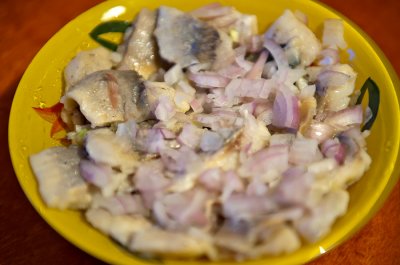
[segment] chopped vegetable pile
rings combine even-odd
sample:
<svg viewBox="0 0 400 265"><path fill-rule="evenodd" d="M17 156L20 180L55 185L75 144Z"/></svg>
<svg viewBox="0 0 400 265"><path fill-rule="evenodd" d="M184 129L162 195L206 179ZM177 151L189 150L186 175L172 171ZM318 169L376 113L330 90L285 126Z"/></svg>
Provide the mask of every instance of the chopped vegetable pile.
<svg viewBox="0 0 400 265"><path fill-rule="evenodd" d="M290 253L300 248L303 242L315 242L327 235L336 219L345 214L349 200L348 187L362 177L372 161L366 150L365 139L378 113L379 91L373 80L369 78L359 93L355 91L356 73L349 64L341 63L340 51L347 48L342 20L328 19L324 22L322 41L307 27L307 15L286 10L263 34L259 34L256 15L243 14L233 7L210 4L187 13L164 5L155 10L142 9L133 22L111 21L99 25L89 35L103 47L79 52L65 68L65 93L58 104L49 109L34 108L42 117L53 123L52 135L66 127L69 146L52 147L29 157L43 199L50 208L82 210L90 224L131 251L150 257L206 258L210 260L247 260L263 256ZM111 42L100 36L109 32L121 32L125 35L121 44ZM360 104L368 87L369 107L366 116Z"/></svg>

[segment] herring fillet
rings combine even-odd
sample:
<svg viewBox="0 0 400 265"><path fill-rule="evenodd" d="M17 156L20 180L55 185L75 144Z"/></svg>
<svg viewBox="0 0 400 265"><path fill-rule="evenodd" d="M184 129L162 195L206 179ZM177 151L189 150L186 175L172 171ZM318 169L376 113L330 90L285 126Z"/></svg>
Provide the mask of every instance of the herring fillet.
<svg viewBox="0 0 400 265"><path fill-rule="evenodd" d="M79 171L79 164L80 158L78 153L79 151L75 145L68 148L64 147L52 147L34 155L30 156L30 164L38 180L40 193L46 204L50 207L61 209L86 209L90 204L92 197L88 190L88 184L81 178Z"/></svg>
<svg viewBox="0 0 400 265"><path fill-rule="evenodd" d="M91 123L92 127L100 127L115 122L122 122L129 119L133 119L136 121L144 121L148 116L150 111L143 92L145 88L142 78L134 71L101 70L90 74L70 88L66 94L62 99L66 111L72 111L78 107L87 120Z"/></svg>
<svg viewBox="0 0 400 265"><path fill-rule="evenodd" d="M146 79L157 71L157 66L156 61L157 51L156 42L153 33L156 23L157 16L155 11L151 11L145 8L143 8L132 25L133 29L131 36L126 41L126 49L120 65L118 67L119 70L135 70Z"/></svg>
<svg viewBox="0 0 400 265"><path fill-rule="evenodd" d="M158 17L156 29L154 33L156 37L161 57L170 62L179 63L182 67L186 67L196 63L212 63L216 58L216 50L221 42L218 31L204 22L197 19L177 9L163 6L160 6L158 13Z"/></svg>

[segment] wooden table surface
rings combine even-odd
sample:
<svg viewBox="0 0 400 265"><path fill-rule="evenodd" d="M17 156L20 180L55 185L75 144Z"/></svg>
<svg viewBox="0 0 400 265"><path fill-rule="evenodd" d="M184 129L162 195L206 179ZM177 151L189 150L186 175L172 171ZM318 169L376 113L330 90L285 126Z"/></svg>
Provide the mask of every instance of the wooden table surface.
<svg viewBox="0 0 400 265"><path fill-rule="evenodd" d="M0 119L0 158L1 165L0 191L0 265L51 264L104 264L74 246L57 234L35 211L20 188L11 164L8 148L7 134L9 113L13 97L19 81L23 73L34 56L50 37L64 25L79 14L102 1L99 0L71 0L67 1L45 0L0 0L0 23L1 27L0 46ZM397 184L384 206L368 224L350 240L325 255L314 261L310 264L400 264L400 183ZM400 1L396 0L385 1L379 0L348 0L344 1L332 0L322 0L327 4L340 11L364 29L378 44L392 63L398 74L400 73L400 28L398 20L400 13Z"/></svg>

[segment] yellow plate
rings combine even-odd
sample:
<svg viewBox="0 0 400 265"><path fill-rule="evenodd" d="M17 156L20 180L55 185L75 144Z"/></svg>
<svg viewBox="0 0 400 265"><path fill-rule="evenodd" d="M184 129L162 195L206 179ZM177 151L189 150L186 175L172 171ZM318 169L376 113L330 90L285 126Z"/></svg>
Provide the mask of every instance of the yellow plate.
<svg viewBox="0 0 400 265"><path fill-rule="evenodd" d="M9 145L14 168L21 186L32 204L43 218L56 230L68 240L85 251L100 259L113 264L149 264L134 257L111 240L88 225L79 212L54 210L46 207L40 197L36 180L32 173L28 160L29 155L59 144L49 137L50 124L42 120L31 108L43 105L50 106L58 101L62 92L63 83L62 78L64 67L78 51L98 46L88 37L88 32L102 21L116 18L130 20L142 7L155 8L162 4L176 7L185 10L193 9L209 1L148 0L144 1L111 0L103 3L82 14L62 28L40 51L29 66L20 83L13 102L9 126ZM345 38L350 47L355 51L356 57L351 64L358 73L357 87L360 87L367 77L371 76L380 87L381 99L379 114L368 140L368 150L373 159L372 166L366 175L350 189L351 198L348 211L345 216L336 222L330 234L317 243L306 245L293 254L244 263L242 264L297 264L304 263L331 249L353 234L365 224L381 206L399 177L399 160L398 155L400 135L399 92L399 81L389 62L374 42L356 26L337 12L316 2L299 0L255 0L249 1L233 0L220 2L234 6L242 12L256 14L259 20L260 29L263 30L287 8L304 12L308 15L311 27L320 35L322 22L327 18L342 18L345 22ZM205 262L187 262L168 260L164 264L202 264Z"/></svg>

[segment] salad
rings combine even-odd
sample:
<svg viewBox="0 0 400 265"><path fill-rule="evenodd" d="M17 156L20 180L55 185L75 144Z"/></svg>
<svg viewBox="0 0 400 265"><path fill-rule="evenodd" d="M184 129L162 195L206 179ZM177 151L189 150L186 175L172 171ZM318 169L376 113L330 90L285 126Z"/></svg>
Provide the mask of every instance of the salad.
<svg viewBox="0 0 400 265"><path fill-rule="evenodd" d="M370 166L371 159L366 150L365 140L377 114L379 101L379 90L370 78L360 91L355 91L356 73L349 63L343 63L343 51L347 49L342 20L326 19L321 40L309 28L306 14L298 11L285 10L265 32L259 33L256 16L242 13L234 8L214 3L186 13L172 7L162 6L155 10L142 9L133 22L111 21L100 24L90 34L102 47L79 52L65 68L65 90L58 104L48 109L34 108L38 113L53 123L51 136L65 129L64 146L52 147L30 157L31 166L39 184L40 193L47 206L63 210L81 210L88 223L132 252L148 257L204 258L211 260L246 260L268 255L279 255L296 251L305 242L315 242L327 235L336 219L346 213L349 200L347 188L361 178ZM120 45L100 36L109 32L122 32L124 36ZM370 103L365 113L360 103L368 88Z"/></svg>

